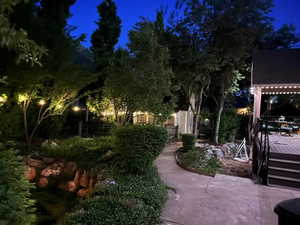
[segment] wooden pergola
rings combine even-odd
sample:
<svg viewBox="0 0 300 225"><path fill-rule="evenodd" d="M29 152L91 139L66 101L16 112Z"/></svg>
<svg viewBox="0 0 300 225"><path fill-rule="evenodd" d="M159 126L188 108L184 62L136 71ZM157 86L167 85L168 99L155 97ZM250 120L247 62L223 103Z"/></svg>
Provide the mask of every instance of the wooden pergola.
<svg viewBox="0 0 300 225"><path fill-rule="evenodd" d="M282 49L278 50L266 50L258 52L253 56L252 72L251 85L251 90L254 95L253 118L253 122L256 123L257 119L261 117L261 103L262 95L282 95L300 94L300 49Z"/></svg>

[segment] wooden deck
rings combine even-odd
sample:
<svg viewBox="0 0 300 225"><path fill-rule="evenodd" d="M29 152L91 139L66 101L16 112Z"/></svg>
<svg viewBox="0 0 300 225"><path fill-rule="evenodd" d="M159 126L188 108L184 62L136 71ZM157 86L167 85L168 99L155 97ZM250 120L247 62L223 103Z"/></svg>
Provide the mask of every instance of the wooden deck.
<svg viewBox="0 0 300 225"><path fill-rule="evenodd" d="M270 151L273 153L280 153L289 154L300 155L300 135L286 136L281 135L277 133L276 133L269 135L270 147Z"/></svg>

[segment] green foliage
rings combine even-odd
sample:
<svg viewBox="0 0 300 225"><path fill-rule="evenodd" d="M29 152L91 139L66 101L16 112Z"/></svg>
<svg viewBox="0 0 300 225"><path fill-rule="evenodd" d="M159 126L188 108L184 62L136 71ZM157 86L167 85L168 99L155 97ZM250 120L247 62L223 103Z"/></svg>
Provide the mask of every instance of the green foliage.
<svg viewBox="0 0 300 225"><path fill-rule="evenodd" d="M182 138L183 146L184 150L188 151L190 150L194 150L195 148L196 137L194 135L190 134L182 134Z"/></svg>
<svg viewBox="0 0 300 225"><path fill-rule="evenodd" d="M106 136L108 137L88 138L75 137L55 142L50 142L47 144L43 144L41 154L45 156L63 159L67 160L74 161L81 167L86 168L91 168L97 166L97 164L104 160L110 159L112 156L112 151L114 148L115 142L114 137L110 136Z"/></svg>
<svg viewBox="0 0 300 225"><path fill-rule="evenodd" d="M191 151L183 152L179 153L179 159L180 161L185 167L198 170L200 172L213 176L221 169L221 165L219 161L216 157L208 157L206 150L207 149L196 149L195 151Z"/></svg>
<svg viewBox="0 0 300 225"><path fill-rule="evenodd" d="M234 139L240 127L241 123L241 118L237 115L236 110L232 109L230 110L226 110L223 114L222 119L220 123L220 143L224 143L230 141L230 142L234 141Z"/></svg>
<svg viewBox="0 0 300 225"><path fill-rule="evenodd" d="M63 115L61 116L54 116L49 118L43 122L38 130L37 135L37 137L45 139L51 139L60 138L63 132L64 128L64 123L66 120L65 116Z"/></svg>
<svg viewBox="0 0 300 225"><path fill-rule="evenodd" d="M166 129L161 127L152 126L148 125L142 126L134 125L136 126L128 126L120 128L115 132L116 138L116 149L120 155L121 159L124 164L126 170L132 173L142 173L148 170L148 168L152 166L154 160L156 159L163 149L168 138Z"/></svg>
<svg viewBox="0 0 300 225"><path fill-rule="evenodd" d="M92 35L91 41L92 45L92 49L95 56L96 70L99 71L103 70L105 67L109 66L112 60L114 50L114 46L117 44L121 31L121 21L117 14L117 8L113 0L104 0L98 7L98 12L100 19L96 23L98 26L96 30Z"/></svg>
<svg viewBox="0 0 300 225"><path fill-rule="evenodd" d="M20 109L16 105L12 107L8 107L4 106L0 108L0 125L1 123L0 131L0 140L3 141L14 139L15 140L21 140L24 136L23 127L22 114Z"/></svg>
<svg viewBox="0 0 300 225"><path fill-rule="evenodd" d="M116 128L116 124L112 122L99 120L100 119L96 119L94 120L89 120L89 121L86 126L88 126L89 133L88 134L88 135L93 136L109 136L113 135L113 133Z"/></svg>
<svg viewBox="0 0 300 225"><path fill-rule="evenodd" d="M161 182L157 172L153 167L142 176L130 175L116 177L116 185L111 185L104 189L99 189L95 197L84 202L83 203L81 208L68 216L64 224L65 225L78 225L76 224L89 225L155 225L160 223L160 212L166 199L166 187Z"/></svg>
<svg viewBox="0 0 300 225"><path fill-rule="evenodd" d="M113 106L114 112L117 116L120 111L126 115L124 119L128 119L129 115L135 112L145 112L152 113L155 118L167 118L173 110L174 106L171 82L172 76L172 71L169 62L169 57L168 48L159 43L159 36L157 30L157 24L154 22L143 20L136 24L134 29L129 32L129 51L122 49L116 51L112 67L108 68L104 94L110 101Z"/></svg>
<svg viewBox="0 0 300 225"><path fill-rule="evenodd" d="M73 193L68 192L58 189L50 189L40 188L36 187L32 192L32 198L35 199L37 208L36 213L36 221L35 225L54 224L59 221L62 221L66 213L71 212L72 209L78 204L79 200Z"/></svg>
<svg viewBox="0 0 300 225"><path fill-rule="evenodd" d="M35 209L33 208L34 202L30 198L30 190L33 186L25 179L24 172L24 168L23 163L19 157L16 154L13 149L4 149L2 145L0 148L0 175L1 179L0 184L0 225L29 225L33 222L35 218L33 214Z"/></svg>
<svg viewBox="0 0 300 225"><path fill-rule="evenodd" d="M0 12L0 46L16 52L17 54L17 62L24 62L28 63L32 65L37 65L35 64L41 65L41 58L47 53L46 49L38 45L33 41L28 38L27 32L23 29L16 29L14 24L11 23L9 17L13 12L14 7L18 4L22 2L21 0L5 0L1 1Z"/></svg>
<svg viewBox="0 0 300 225"><path fill-rule="evenodd" d="M285 24L277 30L273 30L265 35L262 39L263 40L259 40L258 45L259 49L270 49L287 48L291 48L298 43L299 43L300 39L299 35L296 32L296 27L293 25L289 25Z"/></svg>

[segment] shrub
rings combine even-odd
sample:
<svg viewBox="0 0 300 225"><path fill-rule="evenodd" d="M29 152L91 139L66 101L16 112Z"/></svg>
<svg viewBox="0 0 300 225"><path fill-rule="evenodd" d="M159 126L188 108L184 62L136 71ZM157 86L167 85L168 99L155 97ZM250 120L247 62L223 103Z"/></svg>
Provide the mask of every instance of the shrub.
<svg viewBox="0 0 300 225"><path fill-rule="evenodd" d="M241 123L241 118L237 115L235 110L231 109L233 110L228 110L223 113L221 122L220 123L220 132L219 130L220 135L219 137L220 143L224 143L229 141L232 142L234 141L236 134L240 127Z"/></svg>
<svg viewBox="0 0 300 225"><path fill-rule="evenodd" d="M103 121L98 119L94 119L92 120L91 120L87 123L84 124L85 128L88 128L88 135L97 136L108 136L112 135L116 127L115 123L107 121Z"/></svg>
<svg viewBox="0 0 300 225"><path fill-rule="evenodd" d="M30 189L33 186L24 178L24 169L23 164L20 159L15 153L13 149L4 149L0 147L0 188L0 225L29 225L33 222L35 218L33 214L34 210L33 206L34 202L30 198Z"/></svg>
<svg viewBox="0 0 300 225"><path fill-rule="evenodd" d="M8 109L4 107L0 109L0 122L1 126L0 131L0 140L3 141L14 139L19 140L23 138L24 134L23 122L22 117L22 113L19 108L18 106L11 107L13 108Z"/></svg>
<svg viewBox="0 0 300 225"><path fill-rule="evenodd" d="M99 162L107 158L107 153L112 151L114 148L114 141L115 143L114 137L110 136L106 136L108 137L88 138L75 137L71 138L62 140L53 143L50 142L42 147L42 154L45 156L63 159L67 160L74 161L81 167L86 168L90 168L95 166Z"/></svg>
<svg viewBox="0 0 300 225"><path fill-rule="evenodd" d="M94 198L85 201L79 209L73 213L67 216L64 225L78 225L76 224L87 225L154 225L159 224L160 212L166 199L166 187L161 182L156 170L151 168L143 175L134 175L120 176L116 177L116 185L111 185L102 190L99 190Z"/></svg>
<svg viewBox="0 0 300 225"><path fill-rule="evenodd" d="M115 134L116 136L116 149L120 155L122 160L124 164L125 169L129 172L134 173L142 173L150 167L152 166L153 162L158 156L160 154L164 147L168 137L166 129L161 127L146 125L134 125L132 126L128 126L118 129Z"/></svg>
<svg viewBox="0 0 300 225"><path fill-rule="evenodd" d="M209 157L206 149L196 149L195 151L181 152L179 155L179 159L180 161L185 167L195 169L202 173L208 174L214 176L216 172L217 172L221 169L221 165L219 161L216 157L213 156Z"/></svg>
<svg viewBox="0 0 300 225"><path fill-rule="evenodd" d="M188 151L189 150L193 150L195 149L195 145L196 139L194 135L190 134L182 134L182 138L183 146L184 150Z"/></svg>

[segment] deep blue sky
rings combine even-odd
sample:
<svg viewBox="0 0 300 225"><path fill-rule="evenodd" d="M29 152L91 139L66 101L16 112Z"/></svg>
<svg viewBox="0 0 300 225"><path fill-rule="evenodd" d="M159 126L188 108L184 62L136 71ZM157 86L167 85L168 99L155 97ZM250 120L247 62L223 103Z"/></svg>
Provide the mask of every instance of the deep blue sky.
<svg viewBox="0 0 300 225"><path fill-rule="evenodd" d="M118 14L121 18L122 22L122 31L118 46L122 46L125 47L128 39L127 36L128 32L139 19L142 16L151 19L155 17L156 10L162 6L167 6L171 11L175 4L176 0L115 0L118 8ZM85 33L87 36L86 42L82 43L88 48L90 45L90 36L96 28L95 22L98 18L97 7L103 0L78 0L71 9L73 16L69 21L70 24L76 26L77 28L73 35ZM275 6L273 13L271 14L275 19L274 23L275 27L279 27L283 24L293 24L297 26L297 32L300 33L300 0L274 0Z"/></svg>

